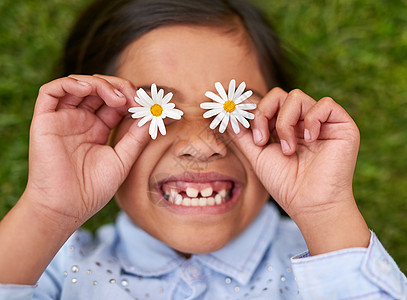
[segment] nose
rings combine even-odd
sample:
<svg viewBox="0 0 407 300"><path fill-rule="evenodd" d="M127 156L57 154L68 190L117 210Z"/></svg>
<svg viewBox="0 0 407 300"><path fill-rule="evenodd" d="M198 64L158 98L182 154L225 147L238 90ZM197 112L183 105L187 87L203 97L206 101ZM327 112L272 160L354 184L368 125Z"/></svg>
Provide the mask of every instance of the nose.
<svg viewBox="0 0 407 300"><path fill-rule="evenodd" d="M179 136L174 146L175 155L178 159L199 162L207 162L225 157L227 153L227 144L225 139L226 133L221 134L214 130L211 130L208 123L204 121L196 121L194 122L190 122L184 125L182 130L179 132Z"/></svg>

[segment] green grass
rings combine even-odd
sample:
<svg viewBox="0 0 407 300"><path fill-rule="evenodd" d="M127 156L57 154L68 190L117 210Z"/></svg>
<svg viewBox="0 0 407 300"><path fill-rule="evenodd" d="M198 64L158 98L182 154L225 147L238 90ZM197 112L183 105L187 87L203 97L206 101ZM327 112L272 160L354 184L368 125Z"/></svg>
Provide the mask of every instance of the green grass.
<svg viewBox="0 0 407 300"><path fill-rule="evenodd" d="M347 109L359 126L362 136L360 153L354 181L356 199L361 210L370 227L375 231L388 251L396 260L403 271L407 272L407 91L406 83L407 73L407 1L372 0L308 1L264 0L257 0L267 11L279 35L286 43L294 62L293 73L298 76L298 87L317 99L326 96L331 96ZM62 43L77 12L89 1L79 0L64 1L60 0L37 1L31 0L3 0L0 4L0 115L0 218L14 205L23 191L27 177L28 132L34 102L39 87L51 78L51 71L59 56ZM87 223L87 227L94 229L101 224L113 220L116 209L113 203L107 209Z"/></svg>

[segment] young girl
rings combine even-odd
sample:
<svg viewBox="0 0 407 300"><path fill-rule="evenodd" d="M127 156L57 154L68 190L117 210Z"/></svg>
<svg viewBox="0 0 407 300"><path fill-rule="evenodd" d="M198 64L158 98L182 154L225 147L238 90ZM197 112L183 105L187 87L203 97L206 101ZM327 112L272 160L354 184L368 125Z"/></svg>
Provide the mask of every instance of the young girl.
<svg viewBox="0 0 407 300"><path fill-rule="evenodd" d="M356 205L352 191L352 180L359 143L359 131L349 115L329 97L316 101L299 90L285 91L288 86L282 66L282 58L277 39L263 17L249 3L238 1L201 0L98 0L88 9L74 28L67 45L64 59L65 77L43 85L40 89L31 126L29 177L26 190L17 204L0 223L0 299L356 299L407 299L407 280L367 226ZM122 210L115 225L102 226L95 238L78 228L114 197ZM280 217L275 205L268 201L270 195L292 219Z"/></svg>

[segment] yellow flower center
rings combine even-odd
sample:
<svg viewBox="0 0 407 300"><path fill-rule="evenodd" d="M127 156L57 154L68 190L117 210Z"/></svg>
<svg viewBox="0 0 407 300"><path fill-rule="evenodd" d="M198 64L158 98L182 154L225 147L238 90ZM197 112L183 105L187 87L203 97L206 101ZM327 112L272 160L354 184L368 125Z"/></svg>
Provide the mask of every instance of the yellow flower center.
<svg viewBox="0 0 407 300"><path fill-rule="evenodd" d="M163 110L162 106L158 104L155 104L151 106L150 110L152 115L156 117L162 116L161 115L163 111Z"/></svg>
<svg viewBox="0 0 407 300"><path fill-rule="evenodd" d="M230 100L229 100L225 102L223 106L225 111L231 113L235 110L235 106L236 106L234 102Z"/></svg>

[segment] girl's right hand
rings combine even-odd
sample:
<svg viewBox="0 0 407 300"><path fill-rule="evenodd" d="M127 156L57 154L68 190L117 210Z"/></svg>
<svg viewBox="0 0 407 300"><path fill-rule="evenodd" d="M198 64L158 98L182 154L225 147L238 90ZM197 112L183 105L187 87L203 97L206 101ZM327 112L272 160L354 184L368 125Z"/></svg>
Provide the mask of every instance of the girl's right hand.
<svg viewBox="0 0 407 300"><path fill-rule="evenodd" d="M147 127L139 128L136 122L115 146L107 145L111 130L128 114L127 109L134 104L135 87L128 81L115 77L97 75L93 76L81 75L73 75L56 80L41 86L35 107L31 128L29 159L29 177L27 187L21 200L29 202L36 212L49 218L73 225L69 230L74 230L108 203L124 180L142 149L149 139Z"/></svg>

